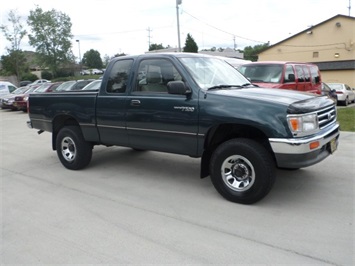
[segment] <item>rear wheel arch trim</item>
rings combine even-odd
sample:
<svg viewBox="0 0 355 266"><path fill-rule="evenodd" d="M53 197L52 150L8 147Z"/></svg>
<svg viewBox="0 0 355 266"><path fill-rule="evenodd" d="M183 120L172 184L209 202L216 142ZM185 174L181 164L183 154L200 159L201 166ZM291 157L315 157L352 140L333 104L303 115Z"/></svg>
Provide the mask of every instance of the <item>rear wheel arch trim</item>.
<svg viewBox="0 0 355 266"><path fill-rule="evenodd" d="M76 119L72 116L70 115L59 115L54 118L52 124L52 149L55 150L57 149L56 144L56 140L58 132L64 127L70 125L77 126L81 129L80 125Z"/></svg>

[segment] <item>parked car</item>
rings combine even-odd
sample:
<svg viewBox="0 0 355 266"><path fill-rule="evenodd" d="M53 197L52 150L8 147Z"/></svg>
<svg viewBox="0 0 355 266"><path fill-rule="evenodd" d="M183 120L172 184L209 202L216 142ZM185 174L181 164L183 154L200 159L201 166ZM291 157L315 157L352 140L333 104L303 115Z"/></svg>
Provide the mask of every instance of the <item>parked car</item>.
<svg viewBox="0 0 355 266"><path fill-rule="evenodd" d="M32 83L32 81L26 80L22 81L21 80L19 84L21 88L22 87L23 87L28 85Z"/></svg>
<svg viewBox="0 0 355 266"><path fill-rule="evenodd" d="M336 90L338 102L346 106L351 103L354 102L355 102L355 93L347 84L341 83L327 83L329 87Z"/></svg>
<svg viewBox="0 0 355 266"><path fill-rule="evenodd" d="M249 79L252 83L265 88L275 88L309 92L319 94L321 94L321 75L317 65L306 63L277 61L265 61L261 62L253 62L241 65L238 69L241 73Z"/></svg>
<svg viewBox="0 0 355 266"><path fill-rule="evenodd" d="M102 70L96 69L92 69L91 72L93 75L103 74L104 72Z"/></svg>
<svg viewBox="0 0 355 266"><path fill-rule="evenodd" d="M31 87L22 94L16 96L14 100L13 105L16 109L17 110L22 110L23 112L27 112L27 103L30 92L31 93L35 91L37 87L33 86L34 87Z"/></svg>
<svg viewBox="0 0 355 266"><path fill-rule="evenodd" d="M43 79L39 79L35 81L32 83L27 85L33 85L40 84L48 82L51 82L49 80Z"/></svg>
<svg viewBox="0 0 355 266"><path fill-rule="evenodd" d="M86 90L86 91L90 90L94 91L98 91L101 85L102 81L101 79L97 79L99 80L95 80L85 86L82 90Z"/></svg>
<svg viewBox="0 0 355 266"><path fill-rule="evenodd" d="M11 83L6 81L0 81L0 96L3 96L11 93L17 89L17 87Z"/></svg>
<svg viewBox="0 0 355 266"><path fill-rule="evenodd" d="M85 80L81 80L75 81L76 80L70 81L68 81L63 83L59 86L58 86L56 90L57 92L64 91L71 91L82 90L85 86L95 80L93 79L89 79Z"/></svg>
<svg viewBox="0 0 355 266"><path fill-rule="evenodd" d="M17 110L17 109L13 104L16 96L23 93L28 90L28 87L20 87L11 93L6 95L1 96L0 99L0 105L1 109L6 109Z"/></svg>
<svg viewBox="0 0 355 266"><path fill-rule="evenodd" d="M80 73L80 75L91 75L91 74L90 70L81 70Z"/></svg>
<svg viewBox="0 0 355 266"><path fill-rule="evenodd" d="M322 93L320 94L325 95L327 96L335 101L336 104L338 100L337 99L337 95L336 90L329 87L326 83L322 82Z"/></svg>
<svg viewBox="0 0 355 266"><path fill-rule="evenodd" d="M34 92L51 92L55 91L58 86L62 84L62 82L57 82L51 83L53 82L47 82L49 83L45 83L40 86L36 88Z"/></svg>
<svg viewBox="0 0 355 266"><path fill-rule="evenodd" d="M57 87L54 91L56 92L65 91L76 83L78 81L72 80L70 81L68 81L64 82Z"/></svg>

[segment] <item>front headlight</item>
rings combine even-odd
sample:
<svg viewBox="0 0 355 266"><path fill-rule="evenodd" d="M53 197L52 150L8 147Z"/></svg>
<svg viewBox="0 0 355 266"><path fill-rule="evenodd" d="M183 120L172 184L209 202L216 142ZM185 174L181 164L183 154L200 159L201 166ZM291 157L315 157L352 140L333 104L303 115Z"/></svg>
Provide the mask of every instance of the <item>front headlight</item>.
<svg viewBox="0 0 355 266"><path fill-rule="evenodd" d="M290 130L295 135L303 135L312 133L318 130L319 129L318 122L317 114L313 113L315 114L309 114L293 115L289 115L287 118Z"/></svg>
<svg viewBox="0 0 355 266"><path fill-rule="evenodd" d="M23 98L24 101L28 101L28 96L27 96Z"/></svg>

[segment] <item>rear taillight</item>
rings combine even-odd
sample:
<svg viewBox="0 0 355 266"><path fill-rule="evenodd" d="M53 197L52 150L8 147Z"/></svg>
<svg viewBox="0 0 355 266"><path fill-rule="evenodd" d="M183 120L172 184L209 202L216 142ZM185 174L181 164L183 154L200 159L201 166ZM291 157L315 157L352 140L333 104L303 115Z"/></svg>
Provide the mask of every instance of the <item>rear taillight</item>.
<svg viewBox="0 0 355 266"><path fill-rule="evenodd" d="M343 94L343 92L341 91L336 91L336 94Z"/></svg>

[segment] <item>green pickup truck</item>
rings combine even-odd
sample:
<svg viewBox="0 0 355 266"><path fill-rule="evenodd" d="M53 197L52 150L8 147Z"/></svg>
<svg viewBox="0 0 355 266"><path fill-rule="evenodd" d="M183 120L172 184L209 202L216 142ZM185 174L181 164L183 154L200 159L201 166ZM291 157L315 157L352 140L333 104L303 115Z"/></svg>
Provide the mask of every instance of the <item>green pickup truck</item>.
<svg viewBox="0 0 355 266"><path fill-rule="evenodd" d="M201 159L201 178L209 176L217 191L228 200L239 203L250 204L262 199L271 189L275 179L275 168L296 169L309 166L320 162L337 149L339 134L339 125L336 118L336 105L329 97L284 90L260 88L254 85L234 68L223 60L205 55L185 53L166 54L149 54L114 58L106 68L99 91L76 91L56 93L31 94L29 98L29 127L44 131L52 132L52 146L64 167L74 170L82 169L90 163L94 145L115 145L129 147L136 150L148 150L185 155Z"/></svg>

